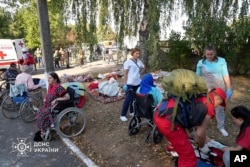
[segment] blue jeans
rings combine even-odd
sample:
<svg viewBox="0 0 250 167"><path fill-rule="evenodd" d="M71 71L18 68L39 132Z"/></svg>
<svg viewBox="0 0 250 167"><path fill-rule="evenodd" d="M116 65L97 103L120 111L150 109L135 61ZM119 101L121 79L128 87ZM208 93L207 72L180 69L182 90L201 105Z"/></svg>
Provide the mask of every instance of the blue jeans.
<svg viewBox="0 0 250 167"><path fill-rule="evenodd" d="M132 104L134 97L134 92L136 92L137 88L138 90L139 85L135 86L131 85L127 85L128 87L128 91L127 89L125 100L123 104L121 115L122 116L126 116L126 115L129 107L130 109L130 113L133 113L133 111L134 113ZM131 91L132 90L134 91Z"/></svg>
<svg viewBox="0 0 250 167"><path fill-rule="evenodd" d="M43 58L41 57L37 57L37 62L40 67L40 65L44 66L43 62Z"/></svg>

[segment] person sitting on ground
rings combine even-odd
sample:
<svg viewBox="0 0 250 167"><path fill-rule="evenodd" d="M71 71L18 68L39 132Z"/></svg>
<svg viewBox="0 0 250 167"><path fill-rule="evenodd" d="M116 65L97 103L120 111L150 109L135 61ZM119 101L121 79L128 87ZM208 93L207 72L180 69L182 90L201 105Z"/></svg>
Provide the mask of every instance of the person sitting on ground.
<svg viewBox="0 0 250 167"><path fill-rule="evenodd" d="M172 123L171 118L173 110L174 110L175 102L174 98L170 97L167 99L168 103L166 107L167 112L161 116L158 110L154 112L154 121L156 125L159 130L165 137L171 145L178 155L178 167L197 167L198 160L195 154L194 148L193 148L186 130L182 124L175 119L174 129L172 129ZM194 101L198 104L194 106L197 113L195 117L200 119L194 127L197 127L196 131L195 140L200 148L204 147L206 140L206 135L208 124L213 117L214 119L215 113L214 109L219 105L225 106L226 94L222 88L216 88L211 90L208 95L209 99L207 96L197 97Z"/></svg>
<svg viewBox="0 0 250 167"><path fill-rule="evenodd" d="M157 106L161 101L163 97L163 96L159 89L155 87L153 78L152 74L148 73L144 75L142 79L139 87L136 92L136 93L145 95L150 94L152 94L154 101L154 105Z"/></svg>
<svg viewBox="0 0 250 167"><path fill-rule="evenodd" d="M62 101L69 100L70 98L69 94L68 94L66 89L65 89L60 85L60 81L59 77L56 72L51 72L48 76L48 83L49 85L47 94L44 99L42 107L39 110L36 116L36 123L39 130L39 131L35 133L34 141L42 141L46 131L52 124L53 123L53 119L51 113L51 108L56 105L58 101Z"/></svg>
<svg viewBox="0 0 250 167"><path fill-rule="evenodd" d="M40 85L35 85L33 81L32 77L30 73L30 69L28 65L22 65L21 68L22 73L18 74L15 81L15 85L22 84L24 84L28 90L32 90L36 89L40 87Z"/></svg>
<svg viewBox="0 0 250 167"><path fill-rule="evenodd" d="M7 91L10 87L10 86L9 84L13 82L14 83L16 78L19 73L19 69L18 71L17 66L15 63L11 63L9 69L7 69L7 71L5 73L5 78L7 82Z"/></svg>
<svg viewBox="0 0 250 167"><path fill-rule="evenodd" d="M224 163L226 167L229 167L230 165L230 152L228 151L239 151L243 150L250 151L250 110L244 106L235 106L231 111L232 119L235 124L240 127L240 131L237 137L236 138L236 146L226 147L221 148L222 151L224 151L223 158Z"/></svg>

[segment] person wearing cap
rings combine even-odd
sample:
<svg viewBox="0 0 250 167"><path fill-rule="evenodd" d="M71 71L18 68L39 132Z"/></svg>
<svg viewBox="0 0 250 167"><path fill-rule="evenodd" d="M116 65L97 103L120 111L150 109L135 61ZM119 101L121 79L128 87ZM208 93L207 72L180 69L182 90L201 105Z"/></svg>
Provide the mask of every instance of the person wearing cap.
<svg viewBox="0 0 250 167"><path fill-rule="evenodd" d="M178 167L196 167L198 160L195 154L194 149L189 139L189 134L188 136L187 130L182 124L177 121L176 120L173 129L171 129L172 124L171 119L171 111L173 111L175 105L175 101L173 97L169 97L167 105L166 110L167 111L165 115L160 115L158 110L155 111L154 116L154 121L156 125L159 130L165 137L170 144L174 151L176 151L178 155ZM194 105L194 111L196 111L195 116L200 122L196 127L195 135L194 139L200 148L202 148L206 142L207 136L206 136L208 125L211 119L213 119L215 115L215 111L214 110L217 106L221 105L227 107L225 102L226 98L226 94L223 89L219 88L215 88L208 93L208 97L206 96L197 97L194 102L200 105Z"/></svg>
<svg viewBox="0 0 250 167"><path fill-rule="evenodd" d="M22 58L23 60L22 65L28 65L30 69L30 73L32 72L35 67L35 72L36 70L36 64L34 56L30 53L29 53L27 48L22 48L23 58Z"/></svg>
<svg viewBox="0 0 250 167"><path fill-rule="evenodd" d="M223 89L226 93L227 99L230 99L233 93L232 90L230 81L229 72L228 74L227 64L224 58L220 57L217 57L215 47L211 46L208 46L205 50L205 55L203 59L198 62L196 70L196 74L203 77L205 80L207 84L207 86L209 90L215 87L219 87ZM215 108L216 115L217 127L223 136L228 136L228 132L226 131L224 126L225 118L225 112L224 114L225 109L223 106L219 106Z"/></svg>
<svg viewBox="0 0 250 167"><path fill-rule="evenodd" d="M22 65L21 68L22 73L18 74L16 78L15 83L16 85L21 84L25 84L25 85L28 90L32 90L36 89L40 87L40 85L35 85L31 75L30 73L30 69L28 65Z"/></svg>

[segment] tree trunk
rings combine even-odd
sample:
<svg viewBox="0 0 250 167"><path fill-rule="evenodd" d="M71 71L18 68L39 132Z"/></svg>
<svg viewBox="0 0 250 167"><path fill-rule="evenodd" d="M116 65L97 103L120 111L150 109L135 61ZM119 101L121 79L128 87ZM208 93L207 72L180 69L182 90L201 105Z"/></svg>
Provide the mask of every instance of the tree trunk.
<svg viewBox="0 0 250 167"><path fill-rule="evenodd" d="M149 7L148 0L145 0L143 14L143 18L140 25L139 34L139 43L137 43L137 47L141 50L141 59L147 68L149 64L148 59L149 61L149 59L146 47L146 41L148 40L149 34L148 27L149 17L149 13L148 9Z"/></svg>
<svg viewBox="0 0 250 167"><path fill-rule="evenodd" d="M42 52L44 56L44 62L45 74L50 72L54 71L54 65L52 49L50 34L50 26L49 21L48 10L47 1L45 0L37 0L37 4L38 16L39 20L40 32L42 48Z"/></svg>

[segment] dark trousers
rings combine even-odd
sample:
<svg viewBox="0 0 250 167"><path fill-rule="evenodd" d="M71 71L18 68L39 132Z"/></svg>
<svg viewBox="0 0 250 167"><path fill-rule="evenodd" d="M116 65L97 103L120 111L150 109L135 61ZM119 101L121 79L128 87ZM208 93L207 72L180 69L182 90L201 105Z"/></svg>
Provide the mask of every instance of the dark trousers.
<svg viewBox="0 0 250 167"><path fill-rule="evenodd" d="M57 60L54 61L55 65L55 68L60 68L59 61Z"/></svg>
<svg viewBox="0 0 250 167"><path fill-rule="evenodd" d="M128 86L128 90L127 90L125 99L123 105L122 109L121 116L126 116L128 110L130 107L130 113L133 113L133 111L134 113L132 104L134 97L134 92L136 92L137 88L138 90L139 85L135 86L131 85L126 85Z"/></svg>

